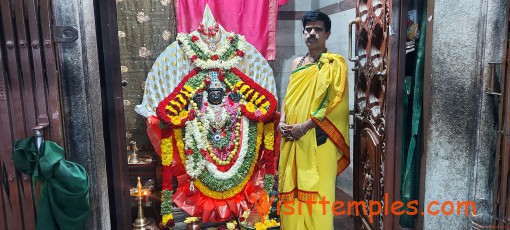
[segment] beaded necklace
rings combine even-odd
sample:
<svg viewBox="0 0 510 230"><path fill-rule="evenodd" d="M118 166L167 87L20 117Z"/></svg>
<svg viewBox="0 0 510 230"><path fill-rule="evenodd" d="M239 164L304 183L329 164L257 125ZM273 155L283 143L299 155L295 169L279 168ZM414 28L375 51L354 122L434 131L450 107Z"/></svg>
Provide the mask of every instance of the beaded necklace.
<svg viewBox="0 0 510 230"><path fill-rule="evenodd" d="M302 57L302 58L299 63L296 67L297 68L301 67L304 61L309 55L309 53L306 53L306 55ZM313 63L317 63L318 62L321 55L319 55L319 58L315 59L315 57ZM328 51L326 47L325 50L322 52L324 53Z"/></svg>

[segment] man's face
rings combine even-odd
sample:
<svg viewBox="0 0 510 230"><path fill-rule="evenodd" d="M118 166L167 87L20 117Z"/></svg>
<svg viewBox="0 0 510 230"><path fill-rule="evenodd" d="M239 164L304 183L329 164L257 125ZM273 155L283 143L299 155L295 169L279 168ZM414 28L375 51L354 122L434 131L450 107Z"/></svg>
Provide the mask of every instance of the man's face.
<svg viewBox="0 0 510 230"><path fill-rule="evenodd" d="M328 39L330 35L330 31L328 32L327 33L324 24L324 22L320 21L315 21L313 22L309 22L306 24L303 32L306 45L310 48L320 48L325 47L325 43L327 39Z"/></svg>

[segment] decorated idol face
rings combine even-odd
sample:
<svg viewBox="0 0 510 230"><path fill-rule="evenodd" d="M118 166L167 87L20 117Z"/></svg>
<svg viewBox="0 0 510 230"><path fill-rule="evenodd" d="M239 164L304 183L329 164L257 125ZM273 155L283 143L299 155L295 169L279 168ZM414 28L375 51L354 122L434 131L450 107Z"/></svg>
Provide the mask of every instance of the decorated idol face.
<svg viewBox="0 0 510 230"><path fill-rule="evenodd" d="M208 89L208 101L210 104L217 105L221 104L223 100L225 93L223 89L221 88L212 88Z"/></svg>

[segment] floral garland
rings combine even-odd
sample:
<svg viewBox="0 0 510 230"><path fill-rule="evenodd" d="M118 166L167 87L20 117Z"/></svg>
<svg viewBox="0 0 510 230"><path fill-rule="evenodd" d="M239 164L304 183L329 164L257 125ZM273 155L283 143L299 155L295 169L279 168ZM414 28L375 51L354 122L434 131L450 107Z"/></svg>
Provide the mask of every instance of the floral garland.
<svg viewBox="0 0 510 230"><path fill-rule="evenodd" d="M161 141L161 151L162 165L165 166L170 166L173 160L173 148L172 137L167 137L169 138L163 138Z"/></svg>
<svg viewBox="0 0 510 230"><path fill-rule="evenodd" d="M270 150L274 150L274 132L275 132L274 128L274 124L272 122L264 125L264 145L265 149Z"/></svg>
<svg viewBox="0 0 510 230"><path fill-rule="evenodd" d="M243 134L247 132L246 142L248 147L243 147L240 149L246 149L246 159L237 159L240 165L238 169L232 169L222 175L218 172L213 170L208 172L211 174L203 173L203 168L195 170L196 169L188 169L188 164L191 156L202 157L200 153L195 153L186 158L186 155L181 155L182 162L186 162L186 171L191 178L196 179L193 184L193 186L198 186L202 184L211 190L223 192L243 183L241 183L245 178L249 178L250 172L250 168L255 165L257 157L256 148L255 144L261 144L253 140L260 139L254 137L257 133L257 126L253 125L247 125L243 129ZM202 158L201 160L206 164L206 160ZM213 164L210 168L217 168ZM246 118L244 122L249 123ZM262 134L262 126L260 129ZM189 141L186 141L187 144Z"/></svg>
<svg viewBox="0 0 510 230"><path fill-rule="evenodd" d="M174 226L173 215L171 211L172 207L173 209L172 202L172 198L173 194L171 191L167 190L163 190L162 193L161 198L162 202L161 206L162 222L163 226L167 226L172 227Z"/></svg>
<svg viewBox="0 0 510 230"><path fill-rule="evenodd" d="M189 102L192 97L193 88L192 81L188 84L188 80L189 80L202 70L199 68L195 68L188 73L182 81L176 87L173 92L159 103L157 108L156 113L159 119L165 122L168 128L182 128L189 115L187 111L182 111Z"/></svg>
<svg viewBox="0 0 510 230"><path fill-rule="evenodd" d="M251 120L262 122L266 122L272 119L276 111L277 107L277 103L276 99L270 92L263 88L246 75L236 68L232 68L230 72L226 72L225 82L232 92L240 92L242 96L245 103L241 103L241 112Z"/></svg>
<svg viewBox="0 0 510 230"><path fill-rule="evenodd" d="M267 173L264 177L264 188L267 193L270 193L273 189L274 184L275 180L274 175L268 174Z"/></svg>
<svg viewBox="0 0 510 230"><path fill-rule="evenodd" d="M232 33L228 33L226 37L230 42L230 46L223 45L218 52L211 51L204 45L200 44L202 41L195 35L179 33L176 38L180 42L185 53L190 59L193 64L198 67L204 69L214 69L212 68L230 69L238 65L238 64L242 59L247 48L246 41L244 36L234 35Z"/></svg>
<svg viewBox="0 0 510 230"><path fill-rule="evenodd" d="M225 172L219 171L216 166L212 163L207 161L206 164L207 171L211 174L212 177L219 180L227 180L231 178L238 173L241 166L245 161L245 158L247 154L248 148L248 144L244 143L248 141L243 141L241 142L241 146L239 149L238 157L235 163ZM249 136L248 131L249 122L247 118L243 118L242 121L242 139L240 140L248 140Z"/></svg>
<svg viewBox="0 0 510 230"><path fill-rule="evenodd" d="M219 48L211 51L204 42L195 35L178 34L177 39L186 55L196 67L185 76L169 96L159 103L156 113L162 122L162 129L172 131L162 138L161 146L162 154L162 210L163 224L174 220L170 210L172 206L172 170L173 152L179 155L184 170L190 178L190 192L196 187L201 193L210 198L222 200L231 198L239 194L250 180L257 165L264 166L267 174L274 174L274 126L264 123L273 119L278 105L275 97L235 67L241 61L244 56L247 45L244 37L227 33ZM230 105L240 118L230 117L232 121L226 120L222 117L219 122L214 124L215 113L207 113L208 104L204 103L205 107L199 110L197 102L193 101L195 95L205 92L206 86L210 84L209 71L215 71L219 73L218 79L228 86L227 93L236 93L241 96L241 100ZM210 143L211 137L208 132L214 126L217 134L224 135L222 140L214 145ZM264 189L269 189L274 181L273 175L264 175ZM231 166L225 171L220 171L216 165L226 165ZM226 127L229 132L224 133L217 126ZM228 156L224 155L224 151L229 151ZM260 150L264 142L264 150ZM262 154L260 161L258 154Z"/></svg>
<svg viewBox="0 0 510 230"><path fill-rule="evenodd" d="M173 216L171 210L173 206L172 197L173 196L172 189L172 165L174 148L173 143L173 137L178 138L181 136L179 132L174 132L174 135L166 130L162 132L161 152L162 164L162 183L161 208L162 222L161 222L163 226L174 227ZM179 139L177 139L177 146L179 146Z"/></svg>
<svg viewBox="0 0 510 230"><path fill-rule="evenodd" d="M277 103L276 99L270 92L263 88L243 73L236 68L232 68L229 72L216 69L220 74L219 79L223 81L229 88L231 93L237 93L241 94L242 98L239 105L241 109L242 114L252 120L262 122L266 122L272 120L277 108ZM186 121L194 119L199 110L191 111L184 110L190 102L194 95L203 91L205 87L208 83L206 73L199 68L195 68L186 76L170 95L160 102L156 110L157 116L166 123L167 128L180 128L184 127ZM191 104L196 108L196 102Z"/></svg>
<svg viewBox="0 0 510 230"><path fill-rule="evenodd" d="M221 192L216 191L212 190L203 184L198 178L194 185L205 195L213 199L222 200L231 198L237 195L241 191L251 178L252 175L255 168L256 164L252 164L247 175L241 183L227 191ZM261 123L258 123L257 128L256 148L255 153L255 159L258 158L258 153L260 149L262 141L262 137L263 131Z"/></svg>
<svg viewBox="0 0 510 230"><path fill-rule="evenodd" d="M211 159L219 165L230 165L232 160L237 152L239 145L239 136L240 124L235 122L235 133L229 143L232 148L221 150L224 151L230 151L230 154L224 159L219 159L214 153L221 151L214 148L208 139L208 133L210 129L210 120L214 120L214 114L209 114L209 106L204 106L201 111L198 109L197 104L194 102L192 103L193 109L189 111L196 111L196 119L186 122L186 133L185 137L187 145L186 148L186 153L191 154L195 153L204 155L204 157L210 156ZM238 110L231 111L234 118L233 120L237 121L240 114ZM202 114L206 114L203 118ZM223 127L224 123L220 126Z"/></svg>
<svg viewBox="0 0 510 230"><path fill-rule="evenodd" d="M247 177L250 167L256 163L255 153L256 149L257 130L257 126L255 124L251 124L249 128L248 135L247 143L248 147L246 155L246 159L242 162L238 172L228 179L226 180L217 179L209 173L205 173L201 174L199 178L205 186L206 185L210 189L216 191L226 191L233 187L237 185Z"/></svg>

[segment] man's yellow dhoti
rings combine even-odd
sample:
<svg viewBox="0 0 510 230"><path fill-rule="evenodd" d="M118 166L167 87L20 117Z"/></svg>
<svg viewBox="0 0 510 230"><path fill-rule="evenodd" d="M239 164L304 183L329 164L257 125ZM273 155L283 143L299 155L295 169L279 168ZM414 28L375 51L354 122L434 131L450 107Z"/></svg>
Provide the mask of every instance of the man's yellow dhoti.
<svg viewBox="0 0 510 230"><path fill-rule="evenodd" d="M347 66L345 61L340 55L329 53L323 53L318 63L306 65L295 70L291 75L284 103L284 107L287 124L300 124L311 118L328 136L328 140L324 144L317 146L315 129L311 129L297 141L287 141L282 139L279 167L279 187L282 203L281 212L281 227L285 230L310 229L324 230L333 228L333 214L331 207L335 200L335 185L336 175L345 169L350 164L348 143L349 127L349 112L347 80Z"/></svg>

